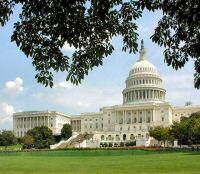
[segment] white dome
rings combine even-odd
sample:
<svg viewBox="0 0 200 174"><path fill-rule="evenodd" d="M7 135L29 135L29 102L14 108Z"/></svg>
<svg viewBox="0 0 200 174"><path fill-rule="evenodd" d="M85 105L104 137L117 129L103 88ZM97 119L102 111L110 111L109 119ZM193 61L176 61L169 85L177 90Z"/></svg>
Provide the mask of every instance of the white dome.
<svg viewBox="0 0 200 174"><path fill-rule="evenodd" d="M150 102L157 102L155 103L165 102L165 95L166 91L163 86L163 82L161 77L158 72L157 68L151 63L149 62L147 58L146 51L143 45L143 40L142 43L140 53L140 57L137 63L135 63L132 67L128 77L126 81L126 87L123 91L123 103L126 104L134 104Z"/></svg>
<svg viewBox="0 0 200 174"><path fill-rule="evenodd" d="M139 73L153 73L158 74L157 68L151 63L147 60L139 60L137 63L132 66L131 74L134 73L132 74Z"/></svg>

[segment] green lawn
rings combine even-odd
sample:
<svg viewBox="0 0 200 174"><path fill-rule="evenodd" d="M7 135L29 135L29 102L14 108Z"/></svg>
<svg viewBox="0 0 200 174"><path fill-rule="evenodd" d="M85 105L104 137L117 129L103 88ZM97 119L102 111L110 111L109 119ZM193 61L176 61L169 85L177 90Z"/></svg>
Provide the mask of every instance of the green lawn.
<svg viewBox="0 0 200 174"><path fill-rule="evenodd" d="M107 151L104 150L100 151L66 151L44 152L29 152L7 153L0 153L0 174L67 174L167 174L200 174L200 154L196 154L179 152L148 152L140 150L119 150L115 151L109 150Z"/></svg>
<svg viewBox="0 0 200 174"><path fill-rule="evenodd" d="M5 151L13 150L11 151L16 150L14 151L18 150L21 150L22 149L22 145L14 145L12 146L6 146L8 147L4 146L0 146L0 151L4 151L7 150Z"/></svg>

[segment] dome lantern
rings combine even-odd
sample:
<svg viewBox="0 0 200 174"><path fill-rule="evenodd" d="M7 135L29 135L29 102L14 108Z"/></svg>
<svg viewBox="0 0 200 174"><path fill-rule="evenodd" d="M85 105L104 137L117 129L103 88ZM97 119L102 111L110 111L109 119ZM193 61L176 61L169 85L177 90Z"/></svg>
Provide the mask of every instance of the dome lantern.
<svg viewBox="0 0 200 174"><path fill-rule="evenodd" d="M141 44L140 55L139 61L147 60L146 48L145 50L144 46L144 42L145 41L141 40Z"/></svg>

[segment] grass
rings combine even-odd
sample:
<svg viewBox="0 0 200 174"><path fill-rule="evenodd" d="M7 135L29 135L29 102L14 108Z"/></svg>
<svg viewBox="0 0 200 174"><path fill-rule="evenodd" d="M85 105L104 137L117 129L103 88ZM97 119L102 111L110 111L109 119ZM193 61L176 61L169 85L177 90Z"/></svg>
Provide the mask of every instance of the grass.
<svg viewBox="0 0 200 174"><path fill-rule="evenodd" d="M4 146L0 146L0 151L6 151L4 150L8 151L12 151L21 150L22 146L23 145L21 145L17 144L19 145L7 146L8 147Z"/></svg>
<svg viewBox="0 0 200 174"><path fill-rule="evenodd" d="M196 153L197 154L178 152L152 152L140 150L113 150L91 151L77 151L70 150L66 151L59 151L37 152L14 152L0 153L0 173L5 174L200 174L200 154Z"/></svg>

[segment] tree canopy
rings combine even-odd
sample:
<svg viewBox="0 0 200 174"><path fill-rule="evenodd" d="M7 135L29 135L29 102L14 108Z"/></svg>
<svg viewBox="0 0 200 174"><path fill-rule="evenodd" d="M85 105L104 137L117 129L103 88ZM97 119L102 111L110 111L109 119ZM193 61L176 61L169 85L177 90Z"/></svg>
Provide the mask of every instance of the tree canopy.
<svg viewBox="0 0 200 174"><path fill-rule="evenodd" d="M166 141L167 143L170 139L171 141L170 129L168 127L156 126L152 128L149 130L149 135L154 138L160 142L163 142L164 144L165 147Z"/></svg>
<svg viewBox="0 0 200 174"><path fill-rule="evenodd" d="M34 147L40 149L45 148L49 148L51 144L54 144L54 138L52 130L51 131L48 127L44 126L40 126L42 127L36 127L32 129L27 132L27 135L33 138L33 143Z"/></svg>
<svg viewBox="0 0 200 174"><path fill-rule="evenodd" d="M2 130L4 131L0 132L0 146L5 146L16 145L17 144L17 140L13 132L8 130Z"/></svg>
<svg viewBox="0 0 200 174"><path fill-rule="evenodd" d="M0 0L0 25L4 26L13 12L14 7L20 3L22 9L19 20L14 25L14 31L12 37L12 41L16 43L19 48L23 51L26 56L32 58L32 62L37 72L36 77L37 81L47 86L53 86L53 73L60 71L67 71L67 76L66 80L70 80L73 84L79 84L89 72L95 67L103 64L103 58L111 55L114 50L111 40L115 36L122 36L123 40L123 44L122 51L129 51L129 53L135 53L137 49L138 34L136 20L141 17L144 10L153 11L160 10L164 13L151 37L152 41L165 48L164 55L166 63L176 69L182 68L189 59L193 59L195 68L194 83L196 88L200 88L200 52L199 48L200 44L200 4L199 0L130 0L126 1L120 0L36 0L32 1L24 0ZM62 49L65 43L67 43L75 48L75 50L71 57L63 54Z"/></svg>
<svg viewBox="0 0 200 174"><path fill-rule="evenodd" d="M65 139L67 139L71 137L72 135L72 126L69 124L64 124L61 130L61 137Z"/></svg>
<svg viewBox="0 0 200 174"><path fill-rule="evenodd" d="M25 135L25 136L21 138L21 142L23 143L23 148L27 148L28 149L33 147L34 141L33 137L29 135Z"/></svg>
<svg viewBox="0 0 200 174"><path fill-rule="evenodd" d="M183 144L189 145L198 144L200 143L200 112L195 113L191 114L191 116L187 118L183 117L180 121L181 122L174 122L171 126L171 133L173 137L177 139L180 145Z"/></svg>

